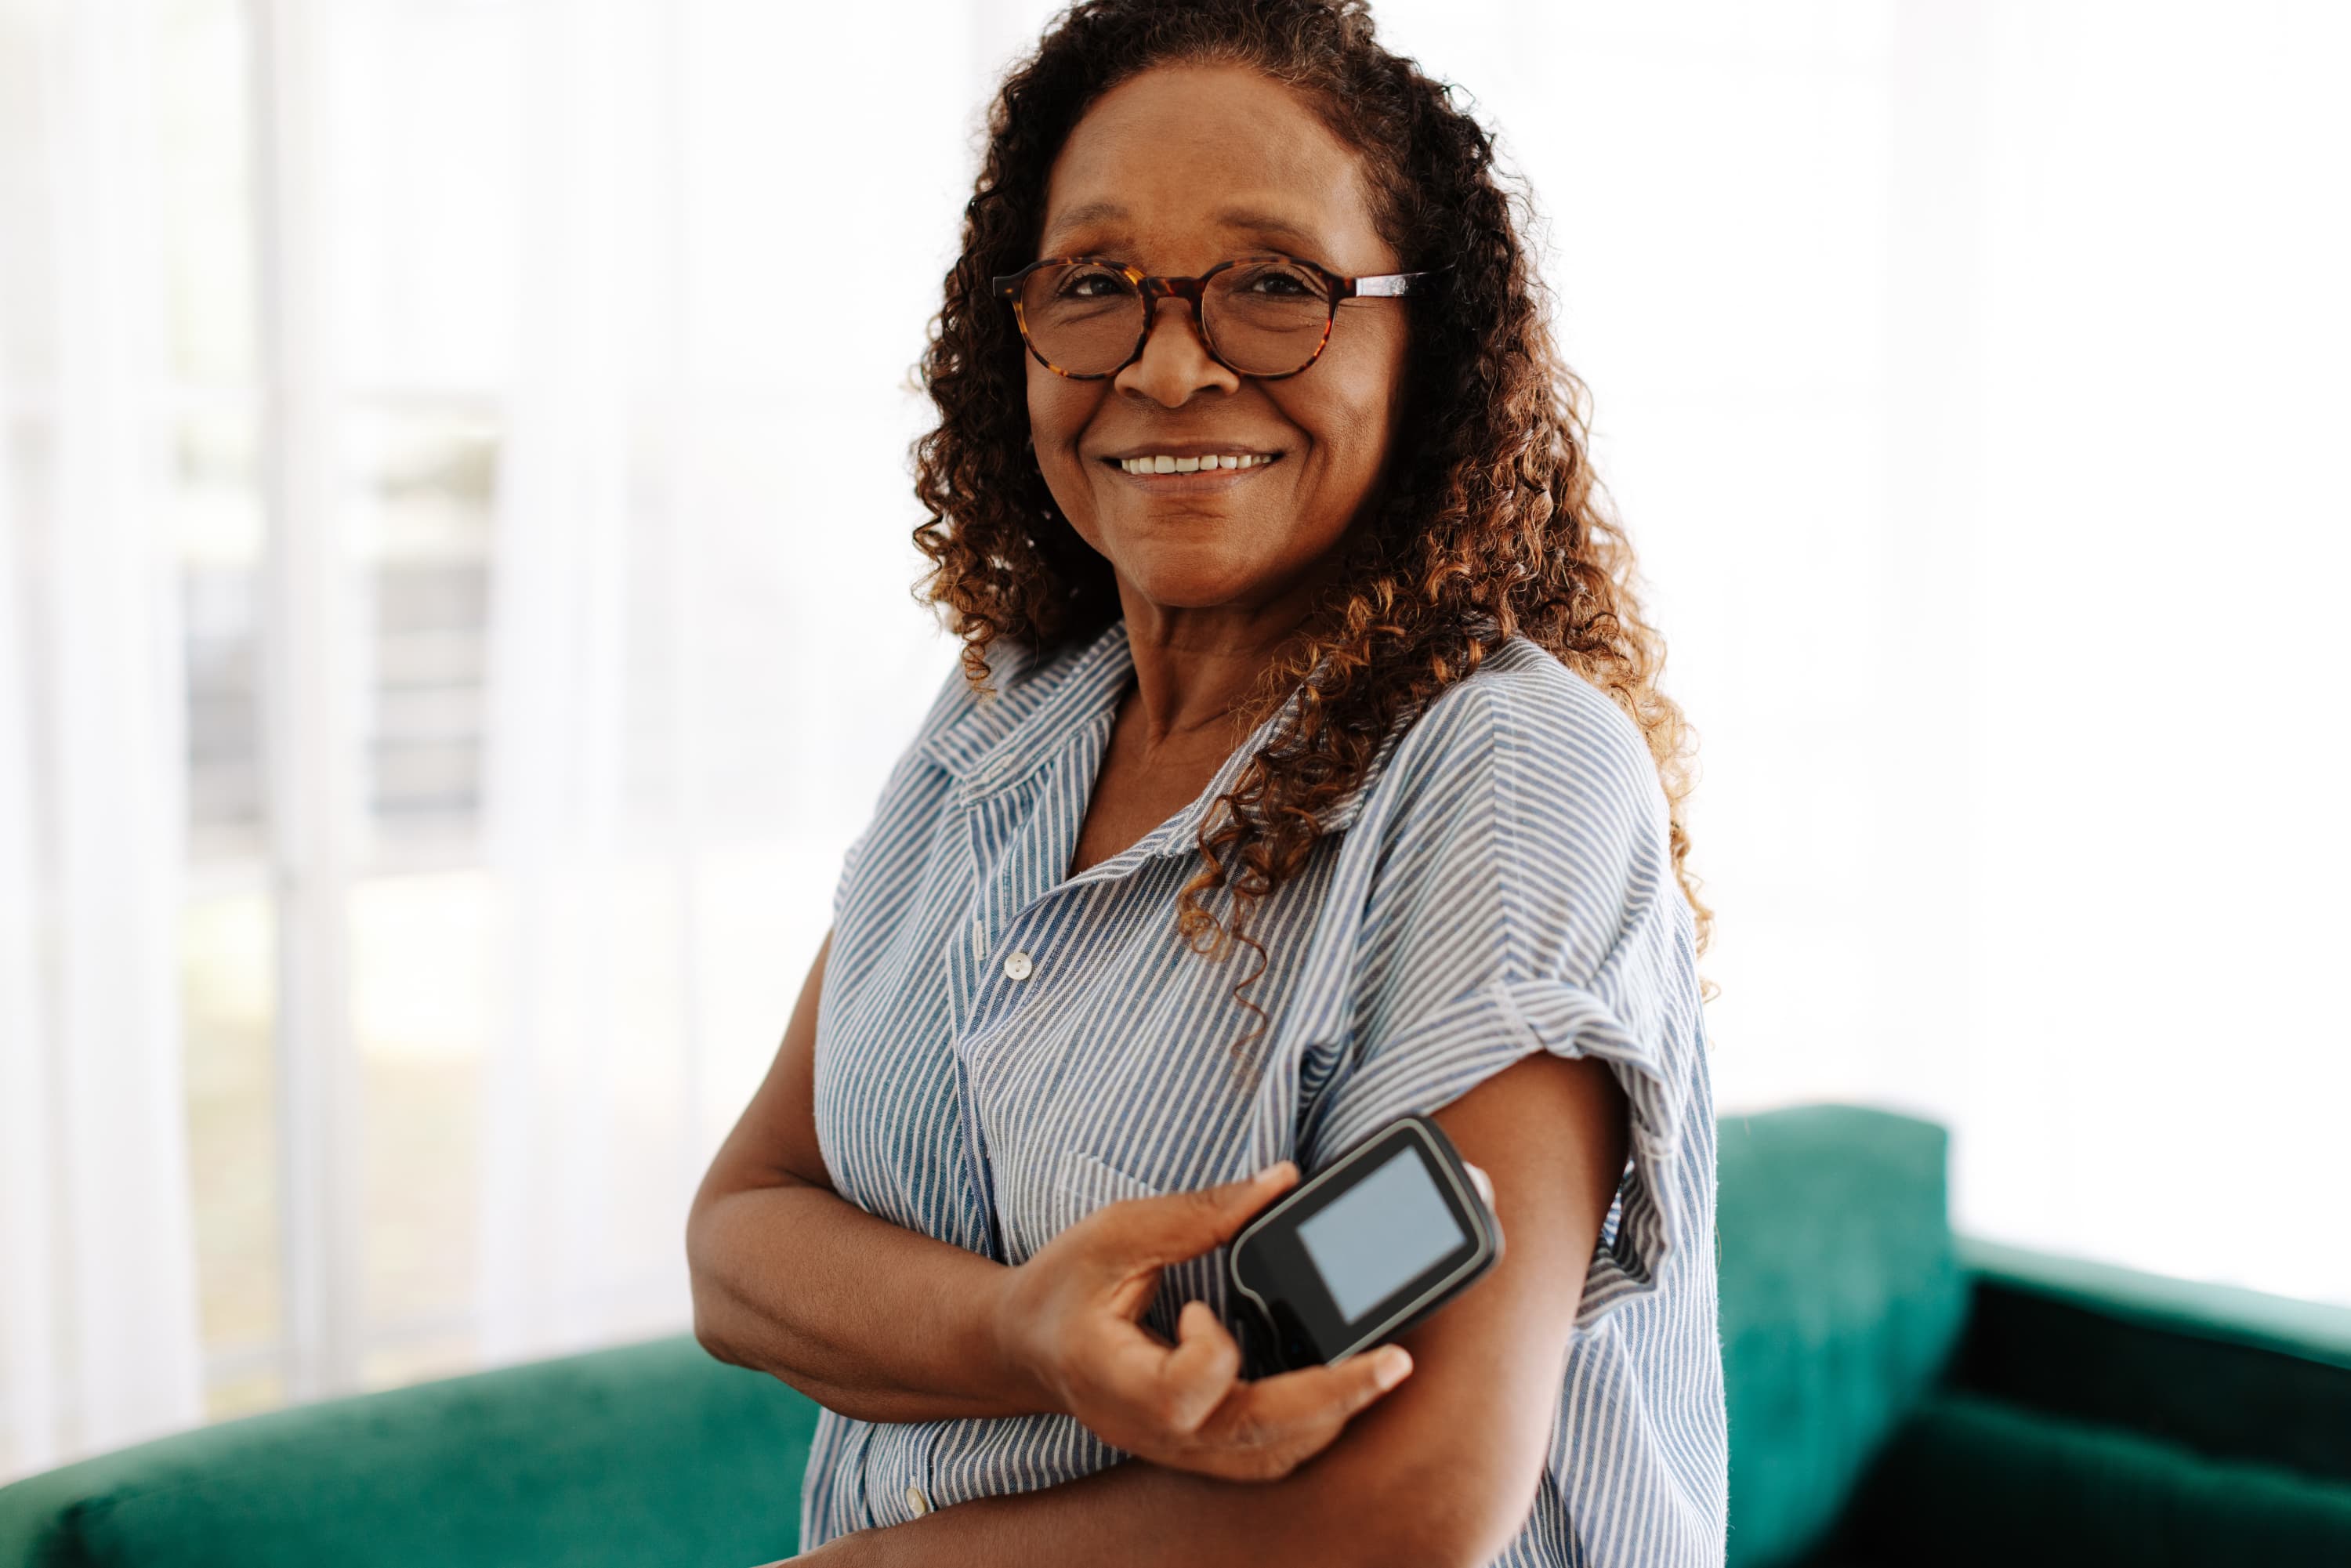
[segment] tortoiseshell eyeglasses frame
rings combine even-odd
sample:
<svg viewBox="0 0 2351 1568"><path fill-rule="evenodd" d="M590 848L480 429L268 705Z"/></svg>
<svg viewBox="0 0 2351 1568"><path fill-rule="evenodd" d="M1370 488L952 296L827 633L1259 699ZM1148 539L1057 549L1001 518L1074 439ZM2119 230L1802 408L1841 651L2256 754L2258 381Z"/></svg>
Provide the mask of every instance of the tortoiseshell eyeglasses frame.
<svg viewBox="0 0 2351 1568"><path fill-rule="evenodd" d="M1015 273L992 277L993 292L1009 301L1024 344L1038 362L1055 373L1074 381L1113 378L1138 359L1146 345L1159 298L1176 298L1188 303L1197 332L1211 357L1237 374L1261 380L1287 379L1311 367L1329 342L1338 305L1348 298L1400 297L1428 292L1433 281L1451 266L1416 272L1351 277L1310 260L1272 252L1232 257L1195 277L1149 276L1134 266L1095 255L1042 257ZM1201 309L1203 288L1215 277L1234 266L1265 261L1287 262L1318 275L1328 287L1329 310L1322 336L1308 360L1293 371L1266 373L1246 371L1225 359L1207 330ZM1044 356L1029 335L1019 297L1028 276L1046 267L1092 262L1118 271L1139 289L1144 307L1144 326L1127 357L1114 369L1099 372L1077 372L1059 366Z"/></svg>

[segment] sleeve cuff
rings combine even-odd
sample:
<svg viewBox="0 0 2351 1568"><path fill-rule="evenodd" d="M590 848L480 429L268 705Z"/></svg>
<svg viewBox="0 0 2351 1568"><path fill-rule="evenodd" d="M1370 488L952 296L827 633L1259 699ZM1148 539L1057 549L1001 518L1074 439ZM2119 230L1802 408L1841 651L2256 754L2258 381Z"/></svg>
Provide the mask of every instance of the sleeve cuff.
<svg viewBox="0 0 2351 1568"><path fill-rule="evenodd" d="M1380 1048L1339 1085L1301 1138L1301 1166L1310 1174L1399 1115L1433 1113L1528 1054L1545 1050L1563 1058L1594 1057L1608 1062L1627 1095L1630 1122L1630 1159L1613 1237L1605 1228L1588 1270L1575 1328L1587 1329L1619 1304L1656 1290L1668 1257L1687 1242L1693 1207L1676 1181L1684 1117L1684 1074L1667 1056L1672 1041L1642 1040L1596 993L1569 982L1539 980L1489 981L1422 1019L1402 1037Z"/></svg>

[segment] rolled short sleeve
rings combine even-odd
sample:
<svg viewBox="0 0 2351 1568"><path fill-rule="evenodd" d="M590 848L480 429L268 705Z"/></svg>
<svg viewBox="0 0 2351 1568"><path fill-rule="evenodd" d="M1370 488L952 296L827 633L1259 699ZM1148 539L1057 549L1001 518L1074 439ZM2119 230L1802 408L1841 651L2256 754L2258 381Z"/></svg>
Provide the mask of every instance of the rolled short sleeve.
<svg viewBox="0 0 2351 1568"><path fill-rule="evenodd" d="M1400 1114L1432 1113L1535 1051L1606 1061L1626 1093L1631 1122L1627 1169L1589 1270L1576 1327L1588 1328L1617 1305L1656 1289L1668 1258L1693 1243L1705 1197L1687 1192L1679 1157L1701 1033L1691 916L1671 866L1666 800L1638 727L1574 673L1554 664L1469 680L1442 695L1420 722L1430 733L1398 754L1395 812L1377 826L1386 839L1379 872L1365 898L1353 970L1352 1027L1326 1084L1301 1107L1301 1165L1311 1175Z"/></svg>

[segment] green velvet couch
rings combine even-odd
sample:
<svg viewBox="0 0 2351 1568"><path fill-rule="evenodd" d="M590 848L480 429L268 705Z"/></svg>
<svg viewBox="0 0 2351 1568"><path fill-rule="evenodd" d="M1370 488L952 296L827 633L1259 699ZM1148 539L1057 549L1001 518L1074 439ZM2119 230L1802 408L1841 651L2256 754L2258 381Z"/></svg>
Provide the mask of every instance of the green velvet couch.
<svg viewBox="0 0 2351 1568"><path fill-rule="evenodd" d="M1938 1563L2351 1564L2351 1313L1957 1239L1947 1227L1945 1133L1932 1124L1856 1107L1813 1106L1721 1119L1719 1258L1731 1445L1729 1562L1829 1568ZM715 1362L686 1334L227 1422L83 1461L0 1489L0 1568L466 1568L489 1564L555 1568L746 1568L790 1553L814 1406L778 1381Z"/></svg>

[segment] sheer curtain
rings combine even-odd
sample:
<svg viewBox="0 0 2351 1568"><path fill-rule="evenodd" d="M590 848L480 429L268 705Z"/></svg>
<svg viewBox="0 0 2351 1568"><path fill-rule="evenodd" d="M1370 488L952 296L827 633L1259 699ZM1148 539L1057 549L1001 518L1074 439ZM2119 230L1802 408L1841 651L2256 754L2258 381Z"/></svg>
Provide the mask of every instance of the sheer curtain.
<svg viewBox="0 0 2351 1568"><path fill-rule="evenodd" d="M686 1328L684 1205L767 1062L817 945L839 858L954 651L914 608L906 447L925 412L904 382L954 246L986 90L1050 9L1026 1L814 9L745 0L0 0L0 1476L238 1410ZM1595 392L1595 460L1631 529L1701 752L1693 863L1719 915L1710 1029L1725 1113L1815 1096L1888 1103L1952 1125L1959 1220L1983 1234L2316 1298L2351 1301L2351 1258L2323 1241L2351 1169L2331 1122L2351 1093L2351 1037L2324 984L2345 941L2341 594L2351 492L2335 459L2346 419L2346 22L2324 5L1394 3L1376 7L1389 40L1456 84L1532 185L1565 350Z"/></svg>
<svg viewBox="0 0 2351 1568"><path fill-rule="evenodd" d="M8 226L8 248L44 252L57 286L43 333L23 348L37 377L23 386L0 369L13 441L0 446L0 1404L11 1466L28 1469L196 1420L202 1392L173 937L183 857L179 626L163 525L169 449L161 413L165 280L152 231L157 195L152 38L119 5L75 6L8 77L39 92L10 111L16 125L37 119L49 153L37 224Z"/></svg>
<svg viewBox="0 0 2351 1568"><path fill-rule="evenodd" d="M485 800L486 855L513 909L509 1009L490 1047L482 1107L481 1346L496 1359L594 1342L605 1335L612 1204L618 974L613 964L622 881L628 663L643 630L632 623L625 590L639 551L678 524L653 490L640 497L657 526L632 538L632 485L660 455L631 450L632 301L667 301L674 286L642 265L630 229L662 205L628 149L664 133L663 74L630 68L647 57L648 39L628 36L620 5L561 4L562 26L533 16L547 48L526 56L520 92L523 274L540 282L524 296L492 573L490 757ZM655 1172L674 1199L683 1159Z"/></svg>
<svg viewBox="0 0 2351 1568"><path fill-rule="evenodd" d="M915 564L892 499L917 411L902 382L919 343L920 305L890 319L881 302L918 300L947 264L978 25L949 16L946 37L900 58L906 89L935 103L875 127L862 79L772 89L787 61L875 57L898 24L724 6L684 11L632 0L521 7L515 155L520 291L491 570L484 852L505 915L497 1025L487 1040L479 1110L478 1355L500 1361L690 1322L682 1216L714 1148L763 1068L822 932L820 887L950 651L903 597ZM813 152L849 135L869 153L838 162Z"/></svg>

